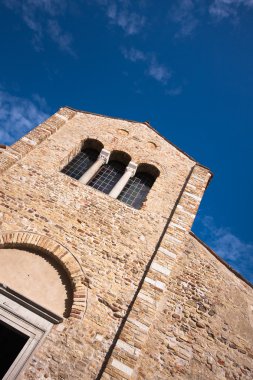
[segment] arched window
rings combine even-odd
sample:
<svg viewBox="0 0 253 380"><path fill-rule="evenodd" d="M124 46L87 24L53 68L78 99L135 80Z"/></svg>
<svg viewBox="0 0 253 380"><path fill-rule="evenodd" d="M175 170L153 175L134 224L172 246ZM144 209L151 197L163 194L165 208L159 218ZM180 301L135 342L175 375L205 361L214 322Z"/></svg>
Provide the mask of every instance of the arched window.
<svg viewBox="0 0 253 380"><path fill-rule="evenodd" d="M110 156L109 162L105 165L103 165L95 176L88 184L90 186L107 194L111 193L110 192L122 176L124 174L126 166L130 162L131 158L127 153L119 151L113 151Z"/></svg>
<svg viewBox="0 0 253 380"><path fill-rule="evenodd" d="M159 170L152 165L146 164L140 164L134 177L130 178L124 189L123 189L118 198L118 199L127 204L137 209L140 209L156 179L159 175Z"/></svg>
<svg viewBox="0 0 253 380"><path fill-rule="evenodd" d="M100 152L103 147L103 144L96 140L91 139L87 139L89 140L86 140L81 151L64 167L61 171L66 174L73 178L78 180L92 165L97 159Z"/></svg>

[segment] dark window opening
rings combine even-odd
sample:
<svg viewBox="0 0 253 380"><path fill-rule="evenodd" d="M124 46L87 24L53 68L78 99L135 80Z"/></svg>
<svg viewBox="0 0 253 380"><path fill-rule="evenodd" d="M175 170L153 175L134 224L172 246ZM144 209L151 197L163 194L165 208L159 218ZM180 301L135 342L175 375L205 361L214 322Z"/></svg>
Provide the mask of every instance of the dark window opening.
<svg viewBox="0 0 253 380"><path fill-rule="evenodd" d="M96 175L88 184L90 186L107 194L111 193L110 192L121 177L124 174L126 166L122 163L118 161L114 160L111 160L107 165L103 165L99 171Z"/></svg>
<svg viewBox="0 0 253 380"><path fill-rule="evenodd" d="M118 199L127 204L137 209L140 209L148 194L155 180L155 178L149 174L144 172L137 172L135 176L131 178L130 179L125 187L122 191L118 198Z"/></svg>
<svg viewBox="0 0 253 380"><path fill-rule="evenodd" d="M64 173L77 180L91 167L93 163L97 160L99 153L97 150L90 148L86 148L86 149L77 154L62 170L62 173Z"/></svg>
<svg viewBox="0 0 253 380"><path fill-rule="evenodd" d="M1 380L11 366L29 338L29 337L10 326L0 321L0 359L1 357L0 364L0 378Z"/></svg>

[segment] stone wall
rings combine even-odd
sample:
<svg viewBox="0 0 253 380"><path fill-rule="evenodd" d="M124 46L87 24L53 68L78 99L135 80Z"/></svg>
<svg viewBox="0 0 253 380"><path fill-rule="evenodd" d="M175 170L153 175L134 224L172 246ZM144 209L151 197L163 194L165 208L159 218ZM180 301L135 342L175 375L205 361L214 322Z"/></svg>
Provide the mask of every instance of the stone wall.
<svg viewBox="0 0 253 380"><path fill-rule="evenodd" d="M217 285L217 298L224 279L216 279L212 264L222 271L223 265L188 234L190 230L200 202L211 176L210 172L157 134L149 125L95 115L63 108L0 155L0 211L2 236L9 236L8 245L15 247L16 240L22 245L36 244L51 253L64 267L73 283L74 293L74 304L70 317L54 327L28 364L22 376L23 379L150 379L166 379L170 376L181 378L196 378L200 367L204 376L220 376L218 363L213 349L207 356L210 337L207 332L205 317L213 320L216 327L217 307L214 313L202 299L194 300L192 296L209 288L214 281ZM98 139L110 151L117 150L127 152L135 162L152 164L160 170L160 174L152 188L141 210L136 210L106 195L67 176L60 171L80 149L86 138ZM226 346L234 352L233 343L243 351L250 349L236 340L236 333L233 329L233 336ZM230 272L231 282L238 282L238 289L245 290L244 298L250 297L253 293ZM238 363L245 377L250 370L243 367L246 355L236 349L242 357ZM191 332L195 333L200 342L191 340ZM183 332L186 342L175 331ZM185 278L184 287L177 278ZM195 321L190 317L191 313L199 317ZM177 346L184 353L176 355ZM4 248L8 238L2 238ZM217 334L215 328L210 327L212 333ZM224 343L215 341L214 347ZM197 287L202 281L208 284ZM188 310L189 317L183 315Z"/></svg>
<svg viewBox="0 0 253 380"><path fill-rule="evenodd" d="M180 256L168 281L167 297L155 322L155 328L149 336L143 355L139 362L139 368L138 379L192 379L196 380L213 379L253 379L253 295L252 288L233 273L222 263L202 244L194 236L189 235L184 253Z"/></svg>

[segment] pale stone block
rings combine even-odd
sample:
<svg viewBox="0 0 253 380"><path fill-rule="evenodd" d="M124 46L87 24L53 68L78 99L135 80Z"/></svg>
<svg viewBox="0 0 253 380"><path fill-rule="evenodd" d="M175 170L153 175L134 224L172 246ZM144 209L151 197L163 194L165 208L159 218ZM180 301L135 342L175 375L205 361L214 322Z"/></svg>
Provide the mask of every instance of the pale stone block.
<svg viewBox="0 0 253 380"><path fill-rule="evenodd" d="M141 291L140 291L138 295L138 297L145 301L149 302L149 303L154 305L155 303L156 305L156 300L149 296L148 296Z"/></svg>
<svg viewBox="0 0 253 380"><path fill-rule="evenodd" d="M130 322L142 330L142 331L147 332L149 328L148 326L134 319L130 318L128 318L129 323Z"/></svg>
<svg viewBox="0 0 253 380"><path fill-rule="evenodd" d="M101 334L97 334L95 338L95 340L101 342L103 340L103 336Z"/></svg>
<svg viewBox="0 0 253 380"><path fill-rule="evenodd" d="M205 182L206 182L204 179L196 175L192 174L192 176L191 177L198 180L199 181L204 183Z"/></svg>
<svg viewBox="0 0 253 380"><path fill-rule="evenodd" d="M182 205L180 208L180 212L184 214L188 215L192 218L195 218L195 214L189 212L184 209ZM178 209L180 205L178 205L177 207Z"/></svg>
<svg viewBox="0 0 253 380"><path fill-rule="evenodd" d="M154 286L159 289L164 290L165 288L165 284L163 282L156 280L154 280L148 277L145 278L145 282L146 282Z"/></svg>
<svg viewBox="0 0 253 380"><path fill-rule="evenodd" d="M137 348L127 343L120 339L117 342L116 347L120 348L121 349L122 349L130 354L135 356L138 357L140 353L140 349Z"/></svg>
<svg viewBox="0 0 253 380"><path fill-rule="evenodd" d="M167 268L155 262L154 261L151 265L151 268L156 271L158 271L158 272L163 274L168 275L170 274L170 270Z"/></svg>
<svg viewBox="0 0 253 380"><path fill-rule="evenodd" d="M190 193L186 191L185 190L184 194L194 199L194 200L201 201L201 197Z"/></svg>
<svg viewBox="0 0 253 380"><path fill-rule="evenodd" d="M171 224L170 225L179 229L183 231L186 231L186 229L178 224L171 222Z"/></svg>
<svg viewBox="0 0 253 380"><path fill-rule="evenodd" d="M116 359L113 358L111 365L122 372L130 376L132 375L133 371L133 369Z"/></svg>
<svg viewBox="0 0 253 380"><path fill-rule="evenodd" d="M11 157L15 159L20 159L21 157L21 155L17 152L16 151L14 155L13 150L11 151L10 152L10 148L7 149L5 149L3 154L6 154Z"/></svg>
<svg viewBox="0 0 253 380"><path fill-rule="evenodd" d="M193 189L197 189L195 188L197 187L191 184L187 184L187 187L189 187Z"/></svg>
<svg viewBox="0 0 253 380"><path fill-rule="evenodd" d="M58 113L54 114L59 118L66 121L69 119L67 117Z"/></svg>
<svg viewBox="0 0 253 380"><path fill-rule="evenodd" d="M181 240L178 239L171 235L167 234L166 237L167 239L177 243L181 244Z"/></svg>
<svg viewBox="0 0 253 380"><path fill-rule="evenodd" d="M173 259L177 259L175 258L177 257L175 253L173 253L170 251L162 247L158 247L160 248L157 250L163 253L167 256Z"/></svg>
<svg viewBox="0 0 253 380"><path fill-rule="evenodd" d="M33 140L30 139L26 137L22 137L24 138L20 139L30 145L34 146L38 144Z"/></svg>

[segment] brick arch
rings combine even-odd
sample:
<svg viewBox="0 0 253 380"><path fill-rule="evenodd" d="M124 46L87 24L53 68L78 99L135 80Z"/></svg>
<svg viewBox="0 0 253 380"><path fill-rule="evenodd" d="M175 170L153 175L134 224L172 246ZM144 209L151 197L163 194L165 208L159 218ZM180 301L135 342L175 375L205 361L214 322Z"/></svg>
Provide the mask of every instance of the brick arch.
<svg viewBox="0 0 253 380"><path fill-rule="evenodd" d="M86 295L87 289L85 284L84 286L84 274L81 266L78 261L72 253L60 243L55 240L44 235L32 232L20 231L16 231L12 232L0 233L0 248L21 247L27 248L40 249L52 257L58 262L60 263L67 273L73 287L73 301L71 309L70 316L72 318L82 319L86 308Z"/></svg>

